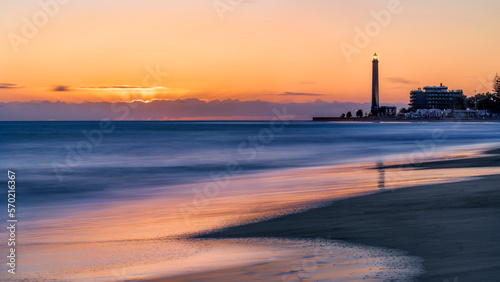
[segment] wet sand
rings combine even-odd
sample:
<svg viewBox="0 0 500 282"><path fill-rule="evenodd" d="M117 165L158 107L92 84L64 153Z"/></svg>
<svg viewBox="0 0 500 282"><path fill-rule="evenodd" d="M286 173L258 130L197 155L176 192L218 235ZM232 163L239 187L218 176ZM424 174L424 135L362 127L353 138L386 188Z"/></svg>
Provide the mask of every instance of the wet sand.
<svg viewBox="0 0 500 282"><path fill-rule="evenodd" d="M409 255L423 258L426 272L418 278L423 281L498 281L500 274L500 174L461 182L420 186L386 191L380 193L337 201L328 206L256 223L239 226L202 236L204 238L241 238L264 237L299 238L317 238L334 239L363 244L407 251ZM500 166L500 160L496 155L471 159L431 162L415 166L428 169L445 167ZM213 277L217 277L217 273L212 273ZM190 277L184 277L188 282Z"/></svg>
<svg viewBox="0 0 500 282"><path fill-rule="evenodd" d="M465 168L492 167L500 166L500 149L493 149L488 151L484 152L484 156L468 158L466 159L442 160L438 161L422 162L408 164L404 164L392 165L376 167L375 169L389 169L398 168L421 169L442 169Z"/></svg>

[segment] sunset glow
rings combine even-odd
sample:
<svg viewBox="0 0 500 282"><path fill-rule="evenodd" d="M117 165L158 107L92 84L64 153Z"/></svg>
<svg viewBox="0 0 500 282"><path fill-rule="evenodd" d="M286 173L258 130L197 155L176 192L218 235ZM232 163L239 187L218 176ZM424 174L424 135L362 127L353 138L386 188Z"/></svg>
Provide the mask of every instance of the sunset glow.
<svg viewBox="0 0 500 282"><path fill-rule="evenodd" d="M314 1L244 1L226 11L218 11L212 1L85 1L41 1L47 6L31 1L3 3L0 12L3 39L0 43L1 52L0 83L10 85L0 88L0 102L39 100L73 102L173 100L191 98L210 100L238 99L243 101L258 100L274 102L310 102L314 100L364 103L370 100L370 67L372 54L376 51L380 57L381 103L407 103L409 91L423 86L443 83L453 89L463 89L466 95L492 90L488 82L498 70L500 37L493 35L500 22L497 13L500 3L493 1Z"/></svg>

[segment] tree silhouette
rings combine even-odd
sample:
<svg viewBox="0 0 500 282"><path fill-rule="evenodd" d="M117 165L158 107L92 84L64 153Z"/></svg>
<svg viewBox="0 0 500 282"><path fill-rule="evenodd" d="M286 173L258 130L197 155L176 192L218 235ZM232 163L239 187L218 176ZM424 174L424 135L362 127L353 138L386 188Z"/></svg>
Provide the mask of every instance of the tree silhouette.
<svg viewBox="0 0 500 282"><path fill-rule="evenodd" d="M351 111L348 111L347 114L347 118L351 118L352 116L352 115Z"/></svg>
<svg viewBox="0 0 500 282"><path fill-rule="evenodd" d="M493 113L500 113L500 96L497 94L493 94L488 92L486 93L481 93L476 95L472 97L467 98L465 102L465 105L470 108L476 108L479 110L487 110Z"/></svg>
<svg viewBox="0 0 500 282"><path fill-rule="evenodd" d="M465 102L465 97L454 97L453 100L453 108L456 110L464 110L465 108L466 100Z"/></svg>
<svg viewBox="0 0 500 282"><path fill-rule="evenodd" d="M360 109L356 111L356 116L359 118L363 117L363 111Z"/></svg>
<svg viewBox="0 0 500 282"><path fill-rule="evenodd" d="M500 76L497 74L494 80L493 86L493 90L497 97L500 97Z"/></svg>

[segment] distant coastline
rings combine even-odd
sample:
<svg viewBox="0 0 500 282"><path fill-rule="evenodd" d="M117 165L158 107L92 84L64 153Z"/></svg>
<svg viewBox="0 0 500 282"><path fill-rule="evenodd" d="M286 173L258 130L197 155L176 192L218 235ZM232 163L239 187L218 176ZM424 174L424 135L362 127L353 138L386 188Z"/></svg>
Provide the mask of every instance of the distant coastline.
<svg viewBox="0 0 500 282"><path fill-rule="evenodd" d="M495 118L479 119L473 119L467 118L469 119L451 118L408 118L386 117L374 117L352 118L330 117L313 117L312 121L315 122L370 122L368 123L377 122L500 122L500 119Z"/></svg>

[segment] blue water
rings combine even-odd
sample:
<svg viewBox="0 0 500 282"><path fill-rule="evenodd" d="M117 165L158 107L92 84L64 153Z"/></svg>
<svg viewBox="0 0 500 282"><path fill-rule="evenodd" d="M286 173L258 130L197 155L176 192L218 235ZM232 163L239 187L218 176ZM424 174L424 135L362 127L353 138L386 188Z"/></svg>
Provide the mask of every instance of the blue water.
<svg viewBox="0 0 500 282"><path fill-rule="evenodd" d="M91 199L103 191L119 191L123 189L140 189L144 187L167 187L171 185L201 182L210 178L210 172L227 170L228 165L245 174L269 170L330 164L353 163L368 159L389 158L393 155L425 150L434 152L447 147L493 143L500 141L500 123L339 123L279 122L272 124L268 122L128 122L113 122L104 127L98 122L0 122L0 133L1 171L14 170L18 178L19 201L39 205L72 199Z"/></svg>

